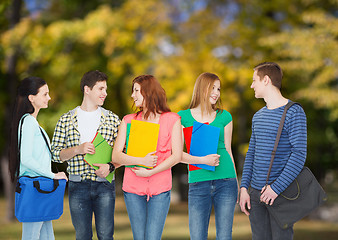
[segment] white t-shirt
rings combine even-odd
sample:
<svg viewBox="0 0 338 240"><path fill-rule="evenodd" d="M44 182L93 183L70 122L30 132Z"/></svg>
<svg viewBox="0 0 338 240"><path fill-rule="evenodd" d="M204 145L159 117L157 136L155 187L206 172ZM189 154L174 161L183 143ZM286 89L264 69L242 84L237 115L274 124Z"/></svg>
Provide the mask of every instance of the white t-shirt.
<svg viewBox="0 0 338 240"><path fill-rule="evenodd" d="M95 136L95 135L100 124L101 110L100 108L97 108L97 110L90 112L85 111L83 110L79 107L77 110L78 120L78 129L80 133L80 144L81 144L85 142L91 142Z"/></svg>

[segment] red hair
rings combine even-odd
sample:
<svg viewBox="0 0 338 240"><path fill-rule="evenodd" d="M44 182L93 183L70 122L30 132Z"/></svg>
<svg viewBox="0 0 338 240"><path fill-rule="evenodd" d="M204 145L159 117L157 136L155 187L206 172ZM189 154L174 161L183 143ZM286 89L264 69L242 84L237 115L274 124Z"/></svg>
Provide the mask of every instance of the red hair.
<svg viewBox="0 0 338 240"><path fill-rule="evenodd" d="M140 75L133 80L132 85L132 91L133 93L134 84L137 83L140 85L141 89L141 93L144 99L146 111L143 114L144 119L147 119L151 113L156 114L160 114L165 112L169 112L171 111L168 105L167 104L167 100L165 91L162 87L159 82L154 76L150 75ZM140 111L143 111L143 108L141 106Z"/></svg>

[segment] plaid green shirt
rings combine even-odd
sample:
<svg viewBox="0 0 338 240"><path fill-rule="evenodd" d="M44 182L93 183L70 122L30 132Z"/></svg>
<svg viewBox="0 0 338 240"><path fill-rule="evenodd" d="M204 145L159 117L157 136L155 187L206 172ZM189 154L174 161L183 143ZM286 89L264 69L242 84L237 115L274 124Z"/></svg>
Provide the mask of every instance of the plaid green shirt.
<svg viewBox="0 0 338 240"><path fill-rule="evenodd" d="M72 147L80 145L80 134L78 128L77 108L74 109L62 115L57 123L52 140L51 147L53 157L53 161L58 162L62 162L60 158L60 154L61 150ZM118 128L120 124L120 120L118 116L110 111L100 107L102 113L99 126L98 131L112 147L117 136ZM88 164L84 160L84 154L78 154L72 158L67 161L68 165L67 172L73 175L80 175L82 180L89 179L93 181L97 181L97 176L94 169Z"/></svg>

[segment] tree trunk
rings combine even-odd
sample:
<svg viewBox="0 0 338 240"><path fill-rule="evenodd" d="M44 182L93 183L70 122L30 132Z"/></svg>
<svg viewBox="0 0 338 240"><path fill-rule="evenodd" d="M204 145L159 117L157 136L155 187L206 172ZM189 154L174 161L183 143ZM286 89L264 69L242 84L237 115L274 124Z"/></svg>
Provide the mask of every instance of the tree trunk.
<svg viewBox="0 0 338 240"><path fill-rule="evenodd" d="M11 116L12 108L16 94L16 88L18 84L18 78L16 73L17 57L17 53L15 52L6 58L7 71L6 88L9 95L9 104L6 105L5 122L5 126L11 126ZM8 157L8 145L4 147L4 151L1 158L1 169L4 186L5 193L5 197L7 200L7 220L11 221L15 220L14 211L14 185L11 181L10 176L8 169L9 160ZM22 0L13 0L9 16L9 29L13 28L20 20L21 16L21 12ZM10 134L9 127L4 129L5 139L9 139Z"/></svg>

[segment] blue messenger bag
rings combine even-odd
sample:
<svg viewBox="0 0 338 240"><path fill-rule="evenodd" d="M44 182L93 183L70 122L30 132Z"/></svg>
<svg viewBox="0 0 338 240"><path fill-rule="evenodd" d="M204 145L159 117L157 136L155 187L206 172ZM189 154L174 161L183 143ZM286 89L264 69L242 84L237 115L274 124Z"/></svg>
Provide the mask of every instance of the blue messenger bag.
<svg viewBox="0 0 338 240"><path fill-rule="evenodd" d="M63 201L66 184L66 179L53 179L42 176L33 177L27 176L22 176L17 178L17 181L15 195L15 215L20 222L36 222L54 220L59 218L63 213ZM23 116L20 129L19 150L20 151L22 128L24 118ZM40 127L41 133L49 149L48 141ZM18 157L20 160L20 153Z"/></svg>
<svg viewBox="0 0 338 240"><path fill-rule="evenodd" d="M66 180L64 179L56 180L58 179L52 179L45 177L35 177L23 176L18 179L16 187L15 198L15 215L20 222L34 222L54 220L59 218L63 212L63 200L66 184Z"/></svg>

